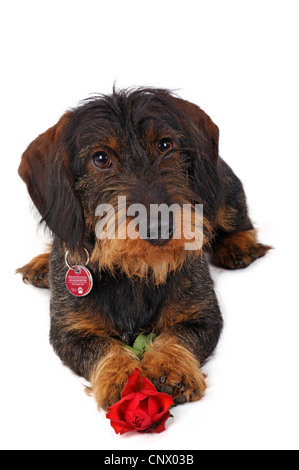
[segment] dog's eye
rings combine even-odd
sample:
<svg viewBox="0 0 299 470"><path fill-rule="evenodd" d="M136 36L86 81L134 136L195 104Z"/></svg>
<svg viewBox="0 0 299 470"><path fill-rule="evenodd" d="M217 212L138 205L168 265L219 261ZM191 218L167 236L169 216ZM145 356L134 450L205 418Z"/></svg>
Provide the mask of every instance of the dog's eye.
<svg viewBox="0 0 299 470"><path fill-rule="evenodd" d="M94 154L92 158L93 158L94 165L98 168L105 169L109 168L110 167L112 163L111 159L107 153L102 151Z"/></svg>
<svg viewBox="0 0 299 470"><path fill-rule="evenodd" d="M158 146L159 151L162 153L164 153L173 149L174 145L172 141L169 139L165 138L161 140L160 139Z"/></svg>

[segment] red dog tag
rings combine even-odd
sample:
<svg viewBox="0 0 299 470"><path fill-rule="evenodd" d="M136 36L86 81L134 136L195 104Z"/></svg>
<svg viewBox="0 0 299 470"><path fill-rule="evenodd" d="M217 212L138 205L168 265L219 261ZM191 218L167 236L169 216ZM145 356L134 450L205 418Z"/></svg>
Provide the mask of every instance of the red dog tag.
<svg viewBox="0 0 299 470"><path fill-rule="evenodd" d="M74 266L73 269L69 269L66 275L66 286L71 294L77 297L82 297L87 296L90 292L93 286L93 281L92 276L89 270L82 266Z"/></svg>

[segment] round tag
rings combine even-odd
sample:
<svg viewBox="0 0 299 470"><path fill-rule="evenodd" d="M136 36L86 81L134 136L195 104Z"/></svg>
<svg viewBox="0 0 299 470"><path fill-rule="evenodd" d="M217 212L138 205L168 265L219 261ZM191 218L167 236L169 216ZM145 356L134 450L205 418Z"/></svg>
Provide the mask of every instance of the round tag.
<svg viewBox="0 0 299 470"><path fill-rule="evenodd" d="M66 286L70 293L77 297L82 297L86 296L91 292L93 285L93 281L92 276L89 270L82 266L75 266L71 269L69 269L66 275Z"/></svg>

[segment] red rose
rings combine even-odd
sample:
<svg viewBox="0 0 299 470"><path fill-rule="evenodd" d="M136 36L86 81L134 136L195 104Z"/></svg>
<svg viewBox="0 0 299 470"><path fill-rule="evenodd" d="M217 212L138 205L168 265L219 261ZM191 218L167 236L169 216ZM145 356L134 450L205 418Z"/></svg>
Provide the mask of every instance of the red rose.
<svg viewBox="0 0 299 470"><path fill-rule="evenodd" d="M165 423L170 415L169 409L174 403L172 397L164 393L158 392L153 384L147 379L141 375L138 369L136 369L128 378L128 380L122 392L120 401L108 409L107 418L111 420L111 425L117 433L123 434L130 431L149 432L159 433L165 430Z"/></svg>

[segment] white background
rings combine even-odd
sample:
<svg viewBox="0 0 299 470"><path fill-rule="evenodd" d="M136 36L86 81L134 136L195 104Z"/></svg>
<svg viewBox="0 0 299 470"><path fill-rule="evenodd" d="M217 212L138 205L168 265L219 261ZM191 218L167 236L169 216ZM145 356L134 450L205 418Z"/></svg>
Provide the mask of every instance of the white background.
<svg viewBox="0 0 299 470"><path fill-rule="evenodd" d="M13 1L0 3L1 76L1 298L0 447L8 449L298 449L299 390L298 347L299 312L298 305L298 114L298 1L254 0L247 1L153 0L146 2L132 0L96 1L85 0ZM207 395L201 402L174 408L174 419L168 422L167 431L159 435L115 435L104 413L98 413L94 401L85 395L81 381L61 365L48 343L49 317L49 293L24 285L13 271L44 250L48 238L36 228L37 220L32 213L25 186L18 177L17 170L22 152L36 136L55 123L64 111L94 92L111 92L115 79L118 86L147 85L178 89L182 97L197 103L212 117L221 129L220 154L243 180L247 193L251 215L259 230L261 241L276 246L274 251L245 271L229 272L212 269L225 321L225 329L215 356L205 368L209 375Z"/></svg>

